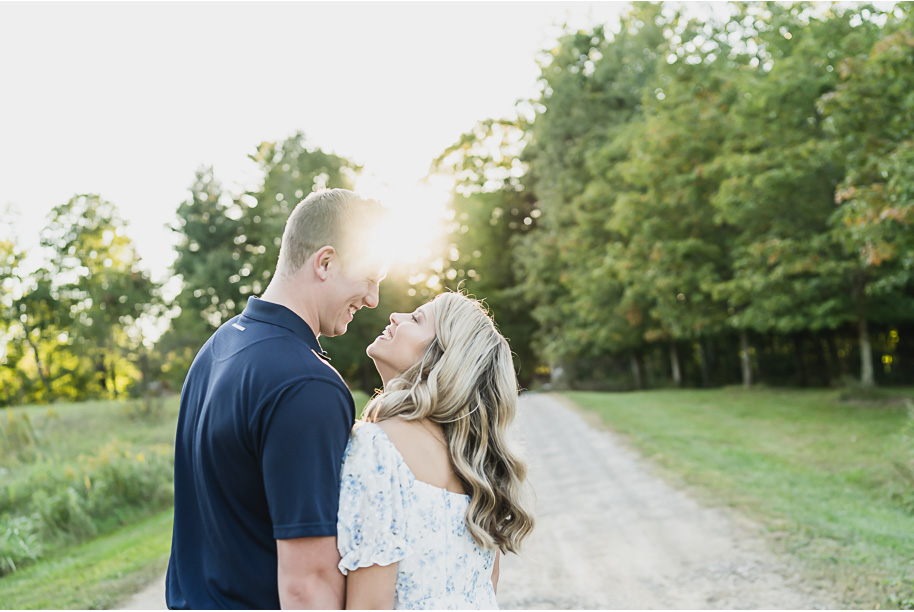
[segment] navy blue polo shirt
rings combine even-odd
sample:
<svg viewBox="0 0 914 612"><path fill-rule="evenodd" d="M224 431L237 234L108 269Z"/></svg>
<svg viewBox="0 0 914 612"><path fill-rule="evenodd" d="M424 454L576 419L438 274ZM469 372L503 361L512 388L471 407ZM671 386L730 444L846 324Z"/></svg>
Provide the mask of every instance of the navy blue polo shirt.
<svg viewBox="0 0 914 612"><path fill-rule="evenodd" d="M182 391L175 450L175 502L172 546L166 581L166 601L169 608L242 608L279 609L276 539L336 535L341 462L355 414L352 396L336 370L324 358L324 353L307 323L286 307L251 297L243 313L222 325L204 345L191 366Z"/></svg>

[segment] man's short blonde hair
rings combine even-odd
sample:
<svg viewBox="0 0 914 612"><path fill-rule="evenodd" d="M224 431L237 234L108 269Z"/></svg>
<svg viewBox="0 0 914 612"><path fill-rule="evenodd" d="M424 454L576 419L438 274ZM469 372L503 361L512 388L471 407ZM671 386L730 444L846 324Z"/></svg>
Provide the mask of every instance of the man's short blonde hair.
<svg viewBox="0 0 914 612"><path fill-rule="evenodd" d="M344 189L324 189L311 193L298 204L288 218L283 234L276 271L282 274L292 274L301 268L311 255L324 246L332 246L344 262L357 260L368 255L364 246L370 243L370 235L383 221L387 211L377 201L364 198L355 192Z"/></svg>

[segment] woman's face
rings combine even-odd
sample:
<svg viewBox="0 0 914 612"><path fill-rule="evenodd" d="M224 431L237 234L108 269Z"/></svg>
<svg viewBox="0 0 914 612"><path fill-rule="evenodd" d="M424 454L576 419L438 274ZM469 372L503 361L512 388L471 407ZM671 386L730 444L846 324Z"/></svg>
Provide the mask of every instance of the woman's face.
<svg viewBox="0 0 914 612"><path fill-rule="evenodd" d="M390 323L366 350L367 355L373 360L384 384L418 362L428 345L435 337L435 316L433 304L427 303L411 313L393 313L390 317Z"/></svg>

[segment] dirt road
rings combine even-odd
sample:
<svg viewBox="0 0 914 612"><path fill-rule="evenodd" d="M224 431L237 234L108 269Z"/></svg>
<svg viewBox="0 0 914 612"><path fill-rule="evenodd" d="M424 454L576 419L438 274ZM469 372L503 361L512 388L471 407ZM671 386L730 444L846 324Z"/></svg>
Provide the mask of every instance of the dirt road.
<svg viewBox="0 0 914 612"><path fill-rule="evenodd" d="M799 579L786 560L778 559L767 547L757 527L726 510L706 507L652 474L649 466L611 433L593 428L577 413L551 395L528 393L521 398L517 438L525 444L536 498L537 527L521 556L508 555L502 562L498 598L502 608L571 609L795 609L835 608L837 604ZM164 581L158 582L122 605L128 609L164 608Z"/></svg>
<svg viewBox="0 0 914 612"><path fill-rule="evenodd" d="M726 510L705 507L652 474L649 466L610 432L594 429L577 413L552 396L530 393L522 396L518 437L526 444L531 480L536 491L537 527L522 556L508 555L503 561L498 600L503 608L624 609L793 609L831 608L836 605L825 594L801 583L786 561L779 560L768 550L757 527Z"/></svg>

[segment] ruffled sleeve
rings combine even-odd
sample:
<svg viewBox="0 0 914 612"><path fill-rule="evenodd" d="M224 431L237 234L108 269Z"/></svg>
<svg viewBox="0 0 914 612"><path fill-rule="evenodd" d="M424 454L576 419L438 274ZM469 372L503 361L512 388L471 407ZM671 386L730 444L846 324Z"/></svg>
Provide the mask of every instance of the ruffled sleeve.
<svg viewBox="0 0 914 612"><path fill-rule="evenodd" d="M337 530L338 548L341 558L339 569L345 575L352 570L377 564L384 566L400 561L413 552L406 541L408 490L408 484L402 476L398 452L381 429L375 424L364 424L353 430L343 461Z"/></svg>

